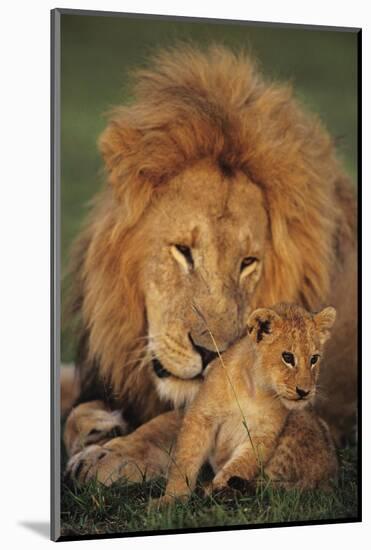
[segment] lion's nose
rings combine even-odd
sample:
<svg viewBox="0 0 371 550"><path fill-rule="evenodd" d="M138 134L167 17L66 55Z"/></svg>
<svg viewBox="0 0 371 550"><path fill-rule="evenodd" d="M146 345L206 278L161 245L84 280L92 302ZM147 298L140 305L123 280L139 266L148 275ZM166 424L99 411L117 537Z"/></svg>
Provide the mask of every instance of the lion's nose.
<svg viewBox="0 0 371 550"><path fill-rule="evenodd" d="M194 349L198 352L201 357L202 363L202 369L204 370L210 362L218 356L218 354L216 351L212 351L204 347L197 345L192 338L192 337L189 333L189 338L191 342Z"/></svg>
<svg viewBox="0 0 371 550"><path fill-rule="evenodd" d="M311 390L307 390L297 387L296 386L296 391L299 397L302 398L307 397L309 395L310 391Z"/></svg>

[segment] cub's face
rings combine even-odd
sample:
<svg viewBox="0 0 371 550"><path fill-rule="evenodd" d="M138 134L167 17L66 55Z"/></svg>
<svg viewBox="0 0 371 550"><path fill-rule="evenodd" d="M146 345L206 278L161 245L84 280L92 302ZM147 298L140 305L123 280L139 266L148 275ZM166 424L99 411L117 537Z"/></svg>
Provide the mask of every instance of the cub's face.
<svg viewBox="0 0 371 550"><path fill-rule="evenodd" d="M248 330L258 357L258 379L265 388L271 390L289 410L303 408L314 399L316 392L316 385L319 373L324 344L330 335L330 330L336 318L335 308L329 307L317 314L312 315L299 306L287 305L282 304L271 309L259 309L252 313L248 322Z"/></svg>
<svg viewBox="0 0 371 550"><path fill-rule="evenodd" d="M144 290L150 352L153 358L153 377L160 395L178 405L193 398L199 387L203 370L216 354L210 331L221 352L240 336L251 308L263 269L266 244L268 220L261 190L242 173L224 175L222 170L208 161L200 161L158 190L147 212L142 229L147 239L147 250L146 261L141 270L141 286Z"/></svg>

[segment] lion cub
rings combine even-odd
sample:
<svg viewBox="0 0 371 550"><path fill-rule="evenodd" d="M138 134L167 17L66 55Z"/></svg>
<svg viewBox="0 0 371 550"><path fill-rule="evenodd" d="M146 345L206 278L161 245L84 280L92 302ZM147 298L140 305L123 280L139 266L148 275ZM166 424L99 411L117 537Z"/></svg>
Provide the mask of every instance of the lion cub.
<svg viewBox="0 0 371 550"><path fill-rule="evenodd" d="M337 460L335 450L326 424L316 416L311 405L316 392L316 385L323 348L336 317L335 308L329 307L314 315L295 305L280 304L270 309L257 309L250 315L247 325L248 334L223 354L222 358L215 359L206 376L205 381L186 413L178 439L173 462L171 466L165 496L160 499L160 504L170 503L174 498L183 498L189 495L194 488L200 468L208 459L215 473L211 488L218 490L232 484L240 478L253 481L263 470L267 477L281 486L288 487L311 488L326 484L337 472Z"/></svg>

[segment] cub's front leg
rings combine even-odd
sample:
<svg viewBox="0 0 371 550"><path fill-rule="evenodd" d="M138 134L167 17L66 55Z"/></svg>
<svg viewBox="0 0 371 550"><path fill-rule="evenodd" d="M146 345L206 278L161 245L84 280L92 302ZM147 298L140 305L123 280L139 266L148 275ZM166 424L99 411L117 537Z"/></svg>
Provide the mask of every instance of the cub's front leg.
<svg viewBox="0 0 371 550"><path fill-rule="evenodd" d="M185 416L178 439L174 456L171 462L170 472L165 494L159 501L159 505L168 504L175 500L187 498L195 488L197 477L203 463L207 460L215 434L217 427L216 421L202 413L192 411Z"/></svg>
<svg viewBox="0 0 371 550"><path fill-rule="evenodd" d="M230 486L229 483L232 478L242 478L242 480L253 481L262 470L273 450L275 441L270 436L266 437L254 438L251 444L250 439L239 446L234 452L232 456L220 470L216 474L210 485L205 490L206 494L213 492L217 492Z"/></svg>

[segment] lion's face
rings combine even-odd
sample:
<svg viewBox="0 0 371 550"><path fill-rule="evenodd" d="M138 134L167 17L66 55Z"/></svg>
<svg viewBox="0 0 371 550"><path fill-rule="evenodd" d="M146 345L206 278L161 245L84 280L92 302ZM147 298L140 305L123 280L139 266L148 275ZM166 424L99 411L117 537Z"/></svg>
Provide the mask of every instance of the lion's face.
<svg viewBox="0 0 371 550"><path fill-rule="evenodd" d="M153 356L153 374L160 395L170 399L177 405L193 397L202 379L202 372L216 354L215 343L222 352L240 335L250 309L253 296L262 273L268 220L261 190L243 174L226 175L210 162L202 161L187 169L168 183L163 191L159 191L146 214L144 223L150 236L149 253L141 272L141 286L145 289L146 311L148 325L149 347Z"/></svg>

